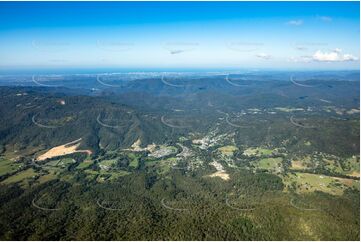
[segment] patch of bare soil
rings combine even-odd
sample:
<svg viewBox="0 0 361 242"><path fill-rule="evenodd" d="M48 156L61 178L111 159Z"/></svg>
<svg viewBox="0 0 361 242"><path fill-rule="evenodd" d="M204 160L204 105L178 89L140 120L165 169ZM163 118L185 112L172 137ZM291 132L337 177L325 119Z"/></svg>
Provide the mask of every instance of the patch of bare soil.
<svg viewBox="0 0 361 242"><path fill-rule="evenodd" d="M91 154L93 153L89 150L77 150L80 144L81 138L74 141L67 143L63 145L57 146L52 148L45 153L41 155L36 158L37 161L40 161L55 157L60 156L62 156L74 153L84 153Z"/></svg>

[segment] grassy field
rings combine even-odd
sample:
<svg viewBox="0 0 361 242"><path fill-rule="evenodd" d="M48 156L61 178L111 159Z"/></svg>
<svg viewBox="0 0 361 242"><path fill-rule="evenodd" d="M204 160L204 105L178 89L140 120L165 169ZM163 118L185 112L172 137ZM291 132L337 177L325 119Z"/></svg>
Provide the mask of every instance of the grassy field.
<svg viewBox="0 0 361 242"><path fill-rule="evenodd" d="M98 179L96 179L100 182L108 180L110 181L118 178L119 177L131 174L130 172L125 171L121 170L113 171L106 171L102 170L98 171L87 169L89 170L85 170L85 174L86 173L93 176L98 176Z"/></svg>
<svg viewBox="0 0 361 242"><path fill-rule="evenodd" d="M130 167L135 169L138 168L139 164L139 160L141 156L142 155L140 155L133 153L128 153L128 157L129 157L131 161L130 160L129 167Z"/></svg>
<svg viewBox="0 0 361 242"><path fill-rule="evenodd" d="M336 173L343 174L344 172L342 168L337 160L327 159L323 159L323 163L325 164L325 168L328 170L334 172L332 173Z"/></svg>
<svg viewBox="0 0 361 242"><path fill-rule="evenodd" d="M286 187L290 187L294 186L296 188L296 192L301 193L319 191L336 195L342 195L345 188L350 187L354 188L359 189L359 181L348 179L334 177L317 174L303 173L296 172L295 174L288 174L283 177L283 181Z"/></svg>
<svg viewBox="0 0 361 242"><path fill-rule="evenodd" d="M354 156L347 159L344 163L344 173L347 175L358 177L360 177L360 161L359 157Z"/></svg>
<svg viewBox="0 0 361 242"><path fill-rule="evenodd" d="M61 167L65 167L75 162L74 159L70 158L61 158L63 159L52 160L46 163L46 166Z"/></svg>
<svg viewBox="0 0 361 242"><path fill-rule="evenodd" d="M79 164L76 168L77 169L85 169L92 165L94 163L90 160L86 160L80 163Z"/></svg>
<svg viewBox="0 0 361 242"><path fill-rule="evenodd" d="M254 162L255 163L253 163L256 168L270 170L277 170L280 166L282 162L282 158L278 157L279 158L264 158Z"/></svg>
<svg viewBox="0 0 361 242"><path fill-rule="evenodd" d="M49 174L44 175L40 176L37 180L38 183L44 183L46 182L57 178L57 172L53 170L49 172Z"/></svg>
<svg viewBox="0 0 361 242"><path fill-rule="evenodd" d="M24 185L26 185L26 180L27 180L37 175L37 173L31 168L28 169L15 174L14 175L9 177L3 181L2 182L3 184L7 184L20 182Z"/></svg>
<svg viewBox="0 0 361 242"><path fill-rule="evenodd" d="M312 155L308 155L301 157L297 157L292 160L291 161L291 168L295 170L302 170L311 169L315 168L315 164L318 163L310 156Z"/></svg>
<svg viewBox="0 0 361 242"><path fill-rule="evenodd" d="M230 146L224 146L217 149L224 155L229 156L233 156L234 152L238 150L238 148L234 146L228 145Z"/></svg>
<svg viewBox="0 0 361 242"><path fill-rule="evenodd" d="M2 158L0 158L0 176L10 173L14 172L20 168L21 164L17 164L13 161L8 159Z"/></svg>
<svg viewBox="0 0 361 242"><path fill-rule="evenodd" d="M158 175L159 174L164 174L168 173L171 169L172 166L177 163L177 158L173 157L170 157L170 158L162 160L150 160L146 162L146 166L151 167L156 167Z"/></svg>
<svg viewBox="0 0 361 242"><path fill-rule="evenodd" d="M257 148L250 148L246 149L243 153L245 154L243 155L250 156L255 156L259 157L262 156L266 156L271 155L274 150L261 148L259 147L255 147Z"/></svg>
<svg viewBox="0 0 361 242"><path fill-rule="evenodd" d="M117 160L118 159L111 159L109 160L103 160L99 162L99 165L102 166L110 168L116 164Z"/></svg>

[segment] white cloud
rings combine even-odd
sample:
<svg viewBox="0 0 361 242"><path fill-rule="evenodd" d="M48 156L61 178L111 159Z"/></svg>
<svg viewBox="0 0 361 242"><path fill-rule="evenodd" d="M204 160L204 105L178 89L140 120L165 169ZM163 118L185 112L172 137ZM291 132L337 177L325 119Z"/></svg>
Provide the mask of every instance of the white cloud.
<svg viewBox="0 0 361 242"><path fill-rule="evenodd" d="M300 20L291 20L287 22L288 25L299 26L303 24L303 20L299 19Z"/></svg>
<svg viewBox="0 0 361 242"><path fill-rule="evenodd" d="M358 58L350 54L343 54L341 49L337 48L336 49L330 52L324 52L320 50L318 50L314 53L312 57L314 61L325 62L335 62L350 61L354 61L358 60Z"/></svg>
<svg viewBox="0 0 361 242"><path fill-rule="evenodd" d="M256 57L267 60L271 58L271 55L264 53L258 53L256 56Z"/></svg>

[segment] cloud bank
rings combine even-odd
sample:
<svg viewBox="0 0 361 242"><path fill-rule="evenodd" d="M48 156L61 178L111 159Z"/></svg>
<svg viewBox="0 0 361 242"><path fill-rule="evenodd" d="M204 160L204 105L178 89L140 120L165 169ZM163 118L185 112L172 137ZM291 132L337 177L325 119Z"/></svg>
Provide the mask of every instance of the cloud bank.
<svg viewBox="0 0 361 242"><path fill-rule="evenodd" d="M314 53L312 57L314 61L323 62L335 62L350 61L354 61L358 60L358 58L350 54L343 54L341 49L337 48L334 50L329 52L318 50Z"/></svg>

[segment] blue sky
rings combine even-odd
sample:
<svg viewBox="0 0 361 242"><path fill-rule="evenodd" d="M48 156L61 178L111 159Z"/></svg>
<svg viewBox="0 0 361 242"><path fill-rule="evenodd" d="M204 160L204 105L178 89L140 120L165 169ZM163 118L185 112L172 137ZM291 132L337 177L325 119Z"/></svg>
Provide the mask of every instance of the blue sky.
<svg viewBox="0 0 361 242"><path fill-rule="evenodd" d="M310 69L359 69L359 19L359 2L26 2L0 2L0 69L43 68L100 68L104 67L121 68L181 68L232 69L243 68Z"/></svg>

